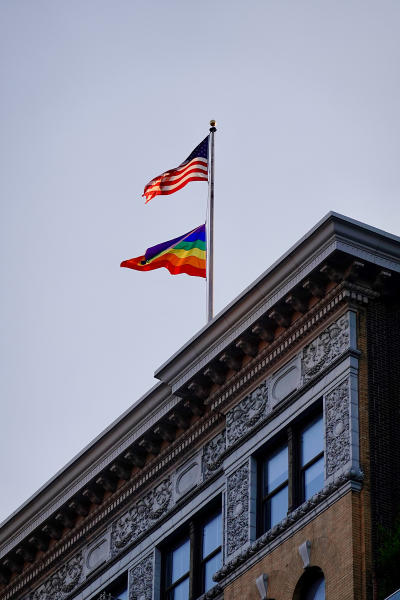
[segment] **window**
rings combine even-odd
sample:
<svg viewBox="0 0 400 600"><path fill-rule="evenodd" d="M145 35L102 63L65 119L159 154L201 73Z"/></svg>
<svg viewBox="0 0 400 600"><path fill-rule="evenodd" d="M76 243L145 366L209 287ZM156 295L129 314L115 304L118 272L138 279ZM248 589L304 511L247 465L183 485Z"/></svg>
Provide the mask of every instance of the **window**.
<svg viewBox="0 0 400 600"><path fill-rule="evenodd" d="M166 598L171 599L183 600L189 597L190 571L190 539L188 537L167 553L166 562Z"/></svg>
<svg viewBox="0 0 400 600"><path fill-rule="evenodd" d="M300 578L296 586L293 597L293 600L325 600L325 579L322 570L318 567L309 567Z"/></svg>
<svg viewBox="0 0 400 600"><path fill-rule="evenodd" d="M128 600L128 595L127 574L124 574L116 580L100 593L100 595L95 597L98 600Z"/></svg>
<svg viewBox="0 0 400 600"><path fill-rule="evenodd" d="M221 515L220 501L210 509L195 516L171 539L166 544L162 552L163 558L163 600L186 600L194 598L214 587L215 583L212 578L213 574L222 566L222 515Z"/></svg>
<svg viewBox="0 0 400 600"><path fill-rule="evenodd" d="M324 441L323 434L323 425L322 414L306 425L300 432L300 461L301 483L301 498L303 501L308 499L323 487L324 479L324 452L323 445Z"/></svg>
<svg viewBox="0 0 400 600"><path fill-rule="evenodd" d="M325 578L321 575L311 583L305 591L303 596L304 600L325 600Z"/></svg>
<svg viewBox="0 0 400 600"><path fill-rule="evenodd" d="M292 424L280 435L279 439L268 445L267 451L260 454L259 467L259 501L258 524L259 535L273 527L283 519L287 513L309 498L323 487L324 481L324 443L322 409L319 407L301 420Z"/></svg>
<svg viewBox="0 0 400 600"><path fill-rule="evenodd" d="M285 444L269 454L263 463L263 475L262 479L263 493L263 497L262 501L263 507L263 520L267 529L271 528L285 517L288 509L288 446Z"/></svg>

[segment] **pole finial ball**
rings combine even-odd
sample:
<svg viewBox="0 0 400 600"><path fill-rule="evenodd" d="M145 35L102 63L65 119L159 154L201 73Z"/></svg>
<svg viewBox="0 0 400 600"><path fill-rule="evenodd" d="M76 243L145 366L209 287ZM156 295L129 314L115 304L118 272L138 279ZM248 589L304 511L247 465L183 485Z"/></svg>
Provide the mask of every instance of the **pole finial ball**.
<svg viewBox="0 0 400 600"><path fill-rule="evenodd" d="M210 125L211 127L215 127L216 125L216 121L214 120L210 120Z"/></svg>

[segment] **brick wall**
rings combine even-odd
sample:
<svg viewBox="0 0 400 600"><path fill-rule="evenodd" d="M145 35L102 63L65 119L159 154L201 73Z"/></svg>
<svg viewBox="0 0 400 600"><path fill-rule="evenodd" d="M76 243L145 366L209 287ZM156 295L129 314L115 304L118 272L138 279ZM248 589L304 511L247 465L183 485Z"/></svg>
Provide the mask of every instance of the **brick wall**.
<svg viewBox="0 0 400 600"><path fill-rule="evenodd" d="M368 361L367 326L367 310L359 310L357 324L357 339L358 347L361 353L359 361L359 424L360 446L360 463L364 476L363 487L358 497L353 499L354 544L355 598L365 598L370 599L374 597L374 581L372 567L372 550L371 499L370 458L369 397L368 380L369 382Z"/></svg>
<svg viewBox="0 0 400 600"><path fill-rule="evenodd" d="M400 309L393 302L380 300L370 304L367 310L367 330L369 421L371 468L371 501L373 558L376 566L379 545L385 536L382 532L381 527L391 530L396 516L400 511Z"/></svg>
<svg viewBox="0 0 400 600"><path fill-rule="evenodd" d="M255 585L256 577L263 573L268 574L268 597L277 600L292 600L296 584L304 572L302 561L298 552L298 547L307 539L311 541L311 566L319 566L325 574L326 582L326 600L352 600L363 597L355 594L355 568L353 554L355 540L359 537L358 521L353 519L353 502L359 503L359 494L349 492L332 506L283 543L228 586L224 589L224 600L261 600Z"/></svg>

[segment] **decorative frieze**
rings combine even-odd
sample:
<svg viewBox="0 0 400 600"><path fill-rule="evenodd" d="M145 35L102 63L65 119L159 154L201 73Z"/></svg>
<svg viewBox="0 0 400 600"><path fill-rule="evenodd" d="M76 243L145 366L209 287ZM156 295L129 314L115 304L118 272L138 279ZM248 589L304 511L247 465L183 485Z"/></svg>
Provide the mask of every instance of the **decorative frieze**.
<svg viewBox="0 0 400 600"><path fill-rule="evenodd" d="M349 381L346 380L325 396L326 434L326 473L328 477L340 468L350 461L350 442L349 419Z"/></svg>
<svg viewBox="0 0 400 600"><path fill-rule="evenodd" d="M83 556L82 552L79 552L63 566L52 576L49 579L30 595L30 600L63 600L77 587L81 580L83 569Z"/></svg>
<svg viewBox="0 0 400 600"><path fill-rule="evenodd" d="M303 383L307 382L318 374L349 348L350 340L350 333L349 314L347 313L322 332L321 334L303 349L302 364Z"/></svg>
<svg viewBox="0 0 400 600"><path fill-rule="evenodd" d="M172 492L172 483L170 478L166 478L157 485L157 486L135 503L131 509L120 517L113 525L112 530L112 555L116 554L129 543L133 542L143 533L161 518L167 511L171 504Z"/></svg>
<svg viewBox="0 0 400 600"><path fill-rule="evenodd" d="M252 429L268 415L271 410L268 400L268 389L267 382L264 381L232 409L226 414L226 429L227 447L231 446L239 439Z"/></svg>
<svg viewBox="0 0 400 600"><path fill-rule="evenodd" d="M225 430L224 430L207 443L203 448L202 465L203 478L206 479L215 473L222 465L222 456L226 448L225 435Z"/></svg>
<svg viewBox="0 0 400 600"><path fill-rule="evenodd" d="M129 575L129 600L152 600L153 596L153 560L152 555L149 555L130 570Z"/></svg>
<svg viewBox="0 0 400 600"><path fill-rule="evenodd" d="M227 478L227 504L226 527L227 551L227 555L234 553L249 541L249 465L246 463Z"/></svg>

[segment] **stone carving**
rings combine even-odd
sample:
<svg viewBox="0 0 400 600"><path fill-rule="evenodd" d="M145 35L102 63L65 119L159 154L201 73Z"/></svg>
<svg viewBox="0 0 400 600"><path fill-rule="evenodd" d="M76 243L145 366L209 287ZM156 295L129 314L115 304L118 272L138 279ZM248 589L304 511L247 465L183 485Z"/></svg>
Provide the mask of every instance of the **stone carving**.
<svg viewBox="0 0 400 600"><path fill-rule="evenodd" d="M76 588L80 581L83 569L83 555L81 551L63 566L51 577L35 591L30 596L31 600L62 600Z"/></svg>
<svg viewBox="0 0 400 600"><path fill-rule="evenodd" d="M129 600L152 600L153 594L153 566L152 555L149 555L134 567L131 569L129 578L130 584L130 591Z"/></svg>
<svg viewBox="0 0 400 600"><path fill-rule="evenodd" d="M329 476L342 466L346 464L350 459L349 413L349 383L347 380L325 396L326 430L326 468L327 476Z"/></svg>
<svg viewBox="0 0 400 600"><path fill-rule="evenodd" d="M302 364L302 372L305 383L319 373L343 352L349 348L350 334L349 315L345 314L321 333L321 334L303 349Z"/></svg>
<svg viewBox="0 0 400 600"><path fill-rule="evenodd" d="M210 600L214 599L218 595L222 594L223 590L222 586L218 584L217 584L209 590L198 598L198 600Z"/></svg>
<svg viewBox="0 0 400 600"><path fill-rule="evenodd" d="M351 469L339 474L321 490L315 494L276 525L230 559L213 575L213 580L220 583L224 578L246 562L250 558L262 551L262 555L266 554L264 549L270 545L269 544L283 533L289 529L304 517L309 514L311 519L315 513L315 508L349 481L357 482L360 487L365 475L358 469Z"/></svg>
<svg viewBox="0 0 400 600"><path fill-rule="evenodd" d="M216 472L222 466L222 455L226 448L225 437L225 430L224 430L206 444L203 449L202 466L203 476L205 480Z"/></svg>
<svg viewBox="0 0 400 600"><path fill-rule="evenodd" d="M300 364L291 364L287 365L272 377L271 386L271 393L273 404L274 406L298 388L300 384Z"/></svg>
<svg viewBox="0 0 400 600"><path fill-rule="evenodd" d="M249 431L263 419L271 410L268 400L268 389L267 382L264 381L252 392L248 395L236 406L226 414L226 421L227 447L233 444Z"/></svg>
<svg viewBox="0 0 400 600"><path fill-rule="evenodd" d="M133 542L138 536L144 532L159 519L169 508L172 496L172 484L169 477L160 482L157 486L135 503L131 509L120 517L113 525L112 532L112 555L116 554L129 543Z"/></svg>
<svg viewBox="0 0 400 600"><path fill-rule="evenodd" d="M183 465L176 471L173 477L174 487L174 500L178 499L187 493L200 483L201 483L201 464L200 455L198 454Z"/></svg>
<svg viewBox="0 0 400 600"><path fill-rule="evenodd" d="M102 563L106 561L108 557L109 548L110 544L109 534L106 533L98 538L86 548L85 557L85 567L86 573L98 567Z"/></svg>
<svg viewBox="0 0 400 600"><path fill-rule="evenodd" d="M245 464L231 475L227 481L227 555L231 554L248 542L249 536L249 465Z"/></svg>

